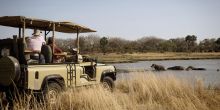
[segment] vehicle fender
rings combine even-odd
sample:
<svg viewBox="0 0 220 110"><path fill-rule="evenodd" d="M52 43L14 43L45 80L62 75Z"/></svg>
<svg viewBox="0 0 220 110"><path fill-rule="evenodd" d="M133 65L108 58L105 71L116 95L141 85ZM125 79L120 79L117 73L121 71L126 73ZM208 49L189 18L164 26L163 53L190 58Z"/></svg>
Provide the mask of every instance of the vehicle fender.
<svg viewBox="0 0 220 110"><path fill-rule="evenodd" d="M108 76L111 77L115 82L116 78L116 71L108 70L106 70L102 72L101 79L101 83L103 81L104 77Z"/></svg>
<svg viewBox="0 0 220 110"><path fill-rule="evenodd" d="M65 84L64 79L61 75L57 74L51 74L53 75L49 75L45 77L42 83L41 88L42 90L46 85L47 84L50 82L55 82L59 84L62 88L65 88Z"/></svg>

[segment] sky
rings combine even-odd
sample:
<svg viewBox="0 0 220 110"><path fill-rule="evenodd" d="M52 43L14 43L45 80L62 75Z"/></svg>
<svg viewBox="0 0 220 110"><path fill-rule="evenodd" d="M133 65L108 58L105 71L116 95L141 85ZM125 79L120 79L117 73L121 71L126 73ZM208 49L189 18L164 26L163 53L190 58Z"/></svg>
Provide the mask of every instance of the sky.
<svg viewBox="0 0 220 110"><path fill-rule="evenodd" d="M91 34L96 34L102 37L104 36L111 37L118 37L123 38L129 40L135 40L145 36L155 36L159 38L167 39L180 37L184 37L187 35L197 35L198 40L202 40L206 38L216 38L220 37L220 0L0 0L0 16L15 16L20 15L28 17L38 18L43 19L57 21L69 21L84 25L92 29L97 30L97 32ZM17 34L17 29L0 26L0 38L9 37L13 34ZM67 38L73 35L61 35ZM28 34L31 33L29 29Z"/></svg>

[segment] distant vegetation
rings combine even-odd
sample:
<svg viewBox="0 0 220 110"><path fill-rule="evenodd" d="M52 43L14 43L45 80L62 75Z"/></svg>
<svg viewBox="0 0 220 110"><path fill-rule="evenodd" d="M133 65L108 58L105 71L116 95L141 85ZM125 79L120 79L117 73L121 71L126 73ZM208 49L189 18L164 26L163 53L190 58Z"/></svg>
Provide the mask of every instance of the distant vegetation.
<svg viewBox="0 0 220 110"><path fill-rule="evenodd" d="M100 52L107 53L124 53L145 52L220 52L220 38L214 39L216 38L208 38L203 40L199 42L197 42L197 36L193 35L187 35L186 37L178 38L174 38L167 40L159 38L152 36L148 36L132 41L117 37L101 37L97 35L90 35L86 36L80 36L80 49L81 53L92 53L90 52L97 53L102 53ZM76 48L76 44L74 40L66 39L59 39L57 40L56 41L57 45L63 49L63 50L68 51L72 48Z"/></svg>

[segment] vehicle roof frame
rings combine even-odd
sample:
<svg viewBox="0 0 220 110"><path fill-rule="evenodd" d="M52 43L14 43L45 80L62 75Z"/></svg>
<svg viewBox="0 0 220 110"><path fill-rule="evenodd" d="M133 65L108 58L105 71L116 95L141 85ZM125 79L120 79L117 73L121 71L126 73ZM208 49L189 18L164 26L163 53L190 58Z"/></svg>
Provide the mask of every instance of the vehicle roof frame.
<svg viewBox="0 0 220 110"><path fill-rule="evenodd" d="M55 31L59 32L68 33L76 33L77 39L77 54L79 54L79 33L96 32L96 31L81 25L69 22L58 22L46 20L40 19L30 18L23 16L2 16L4 17L0 17L0 25L5 26L13 27L18 28L19 28L19 38L21 38L21 33L22 35L24 45L26 43L25 38L25 30L28 29L37 29L44 30L45 32L45 38L46 40L46 36L51 30L52 32L53 45L54 45ZM54 54L54 46L53 46L52 50L52 54ZM49 32L46 32L47 31Z"/></svg>

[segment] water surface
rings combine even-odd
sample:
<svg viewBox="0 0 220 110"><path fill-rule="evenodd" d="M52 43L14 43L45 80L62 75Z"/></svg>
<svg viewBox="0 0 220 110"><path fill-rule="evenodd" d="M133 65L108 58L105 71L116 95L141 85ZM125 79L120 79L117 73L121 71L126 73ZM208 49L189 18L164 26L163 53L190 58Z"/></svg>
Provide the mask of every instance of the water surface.
<svg viewBox="0 0 220 110"><path fill-rule="evenodd" d="M189 81L193 83L198 80L202 80L206 86L211 85L215 85L220 86L220 71L217 71L217 69L220 69L220 59L209 59L205 60L172 60L154 61L141 61L134 63L125 63L111 64L115 66L116 66L117 69L129 70L134 71L150 71L158 75L173 75L181 79L183 79ZM152 71L153 70L150 66L153 64L157 64L162 65L166 68L174 66L182 66L186 68L186 67L191 66L202 68L206 68L206 71L193 70L189 71L184 71L186 70L181 71L169 70L160 72ZM124 75L126 74L122 74L127 72L123 72L123 73L118 75L119 79L130 74Z"/></svg>

